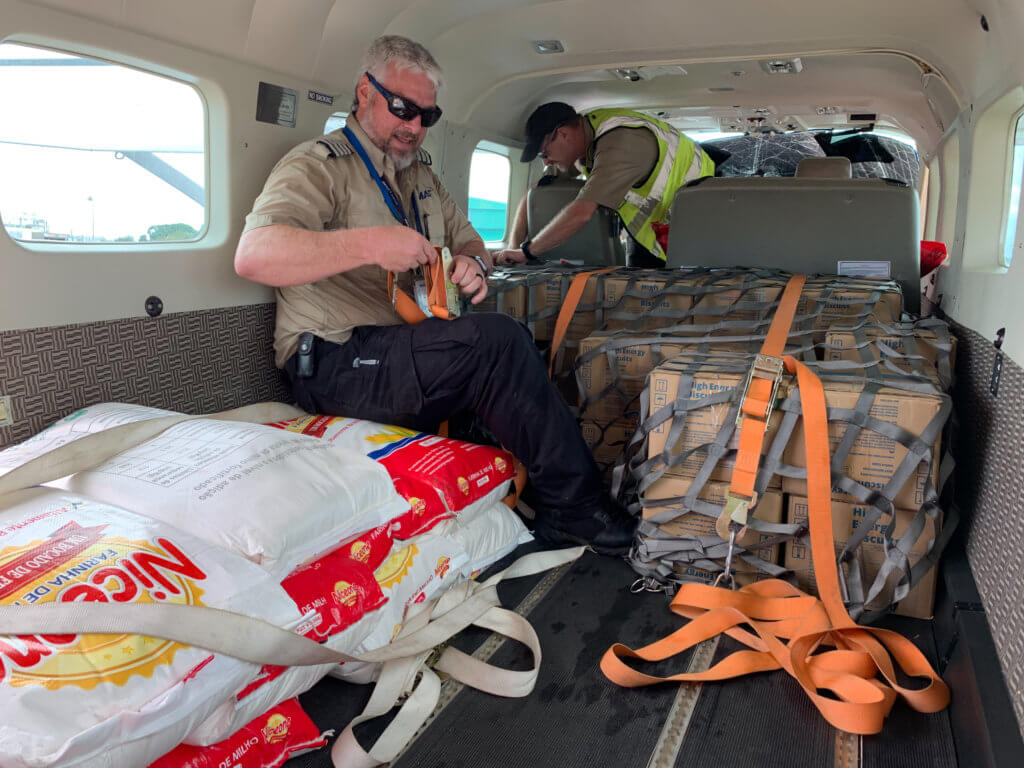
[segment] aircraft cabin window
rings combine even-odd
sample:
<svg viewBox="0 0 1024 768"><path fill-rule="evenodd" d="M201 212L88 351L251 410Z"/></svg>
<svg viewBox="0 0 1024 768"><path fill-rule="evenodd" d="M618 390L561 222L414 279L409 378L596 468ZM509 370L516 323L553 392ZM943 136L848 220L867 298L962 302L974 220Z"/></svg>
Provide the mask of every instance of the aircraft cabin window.
<svg viewBox="0 0 1024 768"><path fill-rule="evenodd" d="M198 240L206 228L206 116L203 101L192 85L102 60L8 42L0 44L0 90L9 96L0 120L0 215L9 236L15 240L42 244L139 243Z"/></svg>
<svg viewBox="0 0 1024 768"><path fill-rule="evenodd" d="M1022 186L1022 177L1024 177L1024 113L1018 116L1014 134L1011 171L1007 220L1002 257L1002 265L1008 268L1012 262L1017 241L1017 232L1018 218Z"/></svg>
<svg viewBox="0 0 1024 768"><path fill-rule="evenodd" d="M324 133L326 134L344 127L346 123L348 112L334 112L326 121L324 129Z"/></svg>
<svg viewBox="0 0 1024 768"><path fill-rule="evenodd" d="M471 159L469 183L469 205L468 218L488 246L495 246L502 243L505 237L508 214L508 205L511 171L508 148L488 142L480 142L474 151Z"/></svg>

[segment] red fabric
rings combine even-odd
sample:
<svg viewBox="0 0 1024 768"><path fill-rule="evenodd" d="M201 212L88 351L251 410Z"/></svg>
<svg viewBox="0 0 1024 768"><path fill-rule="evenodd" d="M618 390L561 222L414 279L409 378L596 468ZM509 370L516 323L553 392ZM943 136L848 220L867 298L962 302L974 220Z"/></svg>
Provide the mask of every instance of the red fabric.
<svg viewBox="0 0 1024 768"><path fill-rule="evenodd" d="M663 251L667 252L668 246L668 241L669 225L657 222L652 222L652 228L656 236L656 240L661 247Z"/></svg>
<svg viewBox="0 0 1024 768"><path fill-rule="evenodd" d="M182 744L153 763L149 768L220 768L225 765L234 768L276 768L296 754L323 747L327 743L313 722L303 710L295 698L276 706L243 727L227 739L207 747L199 747Z"/></svg>
<svg viewBox="0 0 1024 768"><path fill-rule="evenodd" d="M921 277L926 276L940 266L947 258L947 251L946 246L943 242L935 241L921 241L920 250L920 273Z"/></svg>

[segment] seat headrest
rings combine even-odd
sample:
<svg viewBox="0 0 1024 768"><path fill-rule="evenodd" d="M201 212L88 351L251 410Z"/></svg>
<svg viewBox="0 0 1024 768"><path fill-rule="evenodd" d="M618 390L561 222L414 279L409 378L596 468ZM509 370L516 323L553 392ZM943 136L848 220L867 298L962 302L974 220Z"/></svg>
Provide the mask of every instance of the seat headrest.
<svg viewBox="0 0 1024 768"><path fill-rule="evenodd" d="M833 178L848 179L852 178L852 169L850 160L845 157L808 157L799 161L796 171L796 176L803 178Z"/></svg>

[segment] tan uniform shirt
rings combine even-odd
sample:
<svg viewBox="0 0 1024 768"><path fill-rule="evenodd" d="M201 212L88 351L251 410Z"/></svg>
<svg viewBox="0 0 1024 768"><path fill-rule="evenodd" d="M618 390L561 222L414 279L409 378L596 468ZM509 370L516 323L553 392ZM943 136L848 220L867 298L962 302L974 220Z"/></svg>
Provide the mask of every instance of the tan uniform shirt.
<svg viewBox="0 0 1024 768"><path fill-rule="evenodd" d="M621 127L610 130L595 141L593 127L584 119L587 148L584 164L592 170L576 199L590 201L613 210L618 209L630 189L643 183L650 175L656 165L659 153L658 140L652 132L644 128Z"/></svg>
<svg viewBox="0 0 1024 768"><path fill-rule="evenodd" d="M327 231L398 224L360 157L351 148L340 130L296 146L276 164L245 222L245 231L268 225L285 225L313 231ZM353 327L365 325L393 325L402 323L387 293L387 271L371 264L304 285L276 288L277 308L274 346L276 366L281 367L296 350L299 335L307 330L336 344L348 341ZM412 225L414 219L411 199L415 193L424 227L433 245L448 246L454 253L485 254L484 243L429 167L429 156L424 151L411 166L397 173L391 160L373 144L352 115L346 123L360 141L379 174L386 179L399 198Z"/></svg>

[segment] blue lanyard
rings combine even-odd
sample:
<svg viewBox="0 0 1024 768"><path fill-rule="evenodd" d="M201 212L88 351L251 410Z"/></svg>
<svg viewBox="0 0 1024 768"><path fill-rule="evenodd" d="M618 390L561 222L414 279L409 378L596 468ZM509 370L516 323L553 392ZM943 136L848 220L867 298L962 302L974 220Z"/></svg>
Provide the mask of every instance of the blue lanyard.
<svg viewBox="0 0 1024 768"><path fill-rule="evenodd" d="M395 219L404 226L411 226L400 200L386 180L381 177L377 172L368 156L364 147L349 127L345 126L342 131L363 162L371 177L377 185L385 202ZM417 232L423 233L414 191L412 201Z"/></svg>

